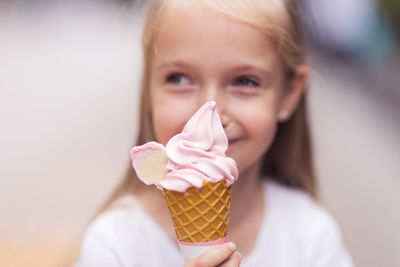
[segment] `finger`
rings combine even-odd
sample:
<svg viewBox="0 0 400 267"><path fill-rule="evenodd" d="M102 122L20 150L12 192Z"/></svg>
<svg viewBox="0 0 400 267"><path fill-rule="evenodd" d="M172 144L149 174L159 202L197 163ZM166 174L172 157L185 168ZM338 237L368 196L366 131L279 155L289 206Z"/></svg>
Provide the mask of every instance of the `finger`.
<svg viewBox="0 0 400 267"><path fill-rule="evenodd" d="M241 261L241 254L237 251L235 251L226 261L219 265L217 266L220 267L236 267L240 265Z"/></svg>
<svg viewBox="0 0 400 267"><path fill-rule="evenodd" d="M217 266L227 260L236 250L236 245L231 242L227 242L229 243L223 245L206 251L191 261L186 265L184 266L213 267Z"/></svg>

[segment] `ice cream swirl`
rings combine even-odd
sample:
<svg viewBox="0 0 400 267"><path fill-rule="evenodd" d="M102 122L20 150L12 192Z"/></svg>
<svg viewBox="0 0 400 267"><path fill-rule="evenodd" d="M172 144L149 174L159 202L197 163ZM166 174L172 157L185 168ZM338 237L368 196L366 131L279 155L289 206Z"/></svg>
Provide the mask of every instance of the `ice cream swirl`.
<svg viewBox="0 0 400 267"><path fill-rule="evenodd" d="M166 179L159 183L159 187L169 190L184 192L191 187L202 188L204 181L215 182L225 179L227 184L230 185L238 178L238 172L236 163L233 159L226 156L225 153L228 147L228 140L226 136L218 114L216 110L216 104L213 100L203 105L192 117L185 126L182 132L176 135L170 139L165 148L168 159L166 168L167 172Z"/></svg>

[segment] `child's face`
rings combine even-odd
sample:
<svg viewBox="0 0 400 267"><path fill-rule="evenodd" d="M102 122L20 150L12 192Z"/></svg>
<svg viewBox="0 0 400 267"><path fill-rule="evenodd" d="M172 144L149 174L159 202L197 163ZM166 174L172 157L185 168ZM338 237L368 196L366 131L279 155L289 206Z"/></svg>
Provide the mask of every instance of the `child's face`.
<svg viewBox="0 0 400 267"><path fill-rule="evenodd" d="M180 132L187 121L201 105L210 100L216 101L217 109L229 141L228 155L236 160L240 172L247 170L258 163L271 144L277 127L277 115L281 106L284 82L281 62L276 51L268 37L259 30L255 28L227 18L208 10L201 8L187 14L183 14L178 23L166 21L162 24L156 43L156 52L151 61L150 90L153 124L157 140L165 145L171 137Z"/></svg>

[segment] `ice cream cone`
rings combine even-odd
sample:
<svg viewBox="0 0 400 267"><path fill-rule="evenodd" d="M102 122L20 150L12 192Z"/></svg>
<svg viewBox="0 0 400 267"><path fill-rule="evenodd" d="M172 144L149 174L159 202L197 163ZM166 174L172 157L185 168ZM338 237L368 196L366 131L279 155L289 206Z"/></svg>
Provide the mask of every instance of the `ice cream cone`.
<svg viewBox="0 0 400 267"><path fill-rule="evenodd" d="M183 254L186 261L196 256L208 248L226 243L227 239L227 234L231 197L231 186L227 186L224 179L216 183L204 182L203 187L199 189L192 187L184 193L168 190L163 190L168 207L175 229L176 234Z"/></svg>

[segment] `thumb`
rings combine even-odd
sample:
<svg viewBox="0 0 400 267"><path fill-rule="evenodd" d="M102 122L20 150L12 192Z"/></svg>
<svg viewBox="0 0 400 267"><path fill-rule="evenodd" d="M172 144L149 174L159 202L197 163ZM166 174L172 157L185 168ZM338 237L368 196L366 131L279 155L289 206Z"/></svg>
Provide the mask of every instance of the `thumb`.
<svg viewBox="0 0 400 267"><path fill-rule="evenodd" d="M226 261L236 250L236 246L233 242L229 242L221 246L210 249L202 253L202 254L190 261L185 264L184 267L194 267L192 266L201 267L214 267Z"/></svg>

